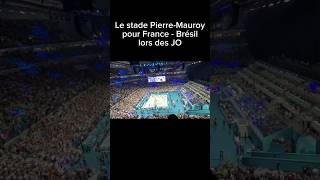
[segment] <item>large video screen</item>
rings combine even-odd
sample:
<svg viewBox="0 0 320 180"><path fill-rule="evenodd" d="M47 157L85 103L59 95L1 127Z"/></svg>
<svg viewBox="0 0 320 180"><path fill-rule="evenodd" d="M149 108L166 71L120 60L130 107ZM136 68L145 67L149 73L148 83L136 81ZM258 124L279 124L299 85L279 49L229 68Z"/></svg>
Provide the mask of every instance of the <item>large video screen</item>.
<svg viewBox="0 0 320 180"><path fill-rule="evenodd" d="M154 77L148 77L148 81L149 83L154 82L166 82L166 77L164 76L158 76Z"/></svg>

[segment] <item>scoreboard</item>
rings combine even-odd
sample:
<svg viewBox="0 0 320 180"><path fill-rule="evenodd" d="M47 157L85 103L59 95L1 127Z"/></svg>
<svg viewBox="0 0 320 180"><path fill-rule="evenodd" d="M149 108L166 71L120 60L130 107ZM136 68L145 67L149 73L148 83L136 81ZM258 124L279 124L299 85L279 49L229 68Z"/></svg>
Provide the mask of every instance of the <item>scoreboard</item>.
<svg viewBox="0 0 320 180"><path fill-rule="evenodd" d="M153 77L148 77L148 81L149 83L156 82L166 82L166 77L164 76L157 76Z"/></svg>

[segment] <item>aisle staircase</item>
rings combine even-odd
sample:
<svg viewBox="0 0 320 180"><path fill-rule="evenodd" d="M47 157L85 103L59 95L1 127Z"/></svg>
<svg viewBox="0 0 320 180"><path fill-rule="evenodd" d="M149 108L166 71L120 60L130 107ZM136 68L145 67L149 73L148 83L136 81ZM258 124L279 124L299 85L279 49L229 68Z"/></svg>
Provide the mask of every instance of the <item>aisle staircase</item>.
<svg viewBox="0 0 320 180"><path fill-rule="evenodd" d="M82 143L81 148L83 155L83 161L80 166L85 166L95 171L96 173L94 174L99 174L102 167L108 170L106 171L110 173L110 121L108 117L104 116L101 121L100 121L96 127ZM100 151L97 151L97 147L100 143ZM93 179L97 179L97 177L92 177Z"/></svg>

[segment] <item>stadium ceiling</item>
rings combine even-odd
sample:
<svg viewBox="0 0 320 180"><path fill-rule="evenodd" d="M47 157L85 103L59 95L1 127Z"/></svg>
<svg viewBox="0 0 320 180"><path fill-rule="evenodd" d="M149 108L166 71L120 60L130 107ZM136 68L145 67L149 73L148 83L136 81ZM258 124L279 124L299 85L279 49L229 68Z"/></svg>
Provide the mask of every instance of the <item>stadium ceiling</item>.
<svg viewBox="0 0 320 180"><path fill-rule="evenodd" d="M239 4L248 3L250 1L256 1L254 0L211 0L211 2L210 6L213 7L217 6L221 4L234 3Z"/></svg>
<svg viewBox="0 0 320 180"><path fill-rule="evenodd" d="M212 0L211 3L211 8L215 8L220 6L220 5L233 3L234 4L239 4L241 6L248 6L260 4L270 4L274 3L275 4L283 2L288 2L291 0Z"/></svg>
<svg viewBox="0 0 320 180"><path fill-rule="evenodd" d="M89 10L93 9L94 0L80 0L76 1L64 0L59 0L64 3L63 4L65 10Z"/></svg>
<svg viewBox="0 0 320 180"><path fill-rule="evenodd" d="M110 63L110 67L111 69L116 68L129 68L130 66L130 62L128 61L113 61Z"/></svg>
<svg viewBox="0 0 320 180"><path fill-rule="evenodd" d="M195 62L193 61L131 61L130 63L131 65L140 64L151 64L156 62L160 62L161 64L161 62L165 64L177 64L186 63L186 64L190 62Z"/></svg>

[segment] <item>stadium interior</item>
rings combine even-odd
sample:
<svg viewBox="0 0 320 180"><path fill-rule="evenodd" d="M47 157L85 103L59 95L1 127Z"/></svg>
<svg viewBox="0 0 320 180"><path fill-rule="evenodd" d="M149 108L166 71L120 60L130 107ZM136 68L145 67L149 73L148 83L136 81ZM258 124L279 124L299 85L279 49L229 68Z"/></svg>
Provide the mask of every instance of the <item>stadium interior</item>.
<svg viewBox="0 0 320 180"><path fill-rule="evenodd" d="M109 179L109 117L107 113L108 106L105 75L108 59L108 25L106 21L108 14L107 6L98 10L93 4L87 5L88 1L78 1L38 0L1 0L0 5L0 106L0 179L12 180L23 179L27 180L44 179Z"/></svg>
<svg viewBox="0 0 320 180"><path fill-rule="evenodd" d="M217 0L211 2L211 60L209 64L213 69L213 73L210 77L211 93L211 155L210 165L214 174L220 179L319 179L320 155L320 85L319 81L320 73L319 55L320 40L319 35L320 27L318 22L320 18L319 1L287 0Z"/></svg>
<svg viewBox="0 0 320 180"><path fill-rule="evenodd" d="M179 119L195 118L208 119L210 115L209 107L210 103L210 91L208 83L200 78L191 77L187 74L194 69L197 64L201 63L201 61L187 62L181 62L177 61L173 62L169 61L142 61L138 62L120 61L112 61L110 64L110 87L111 91L110 102L110 113L111 119L138 119L142 118L151 119L165 119L171 114L177 115Z"/></svg>
<svg viewBox="0 0 320 180"><path fill-rule="evenodd" d="M31 180L40 179L104 180L110 178L110 119L163 119L173 114L182 119L210 119L210 167L214 175L220 179L265 179L320 180L320 37L320 0L211 0L210 12L211 18L211 59L207 61L110 61L109 44L109 1L77 0L0 0L0 169L0 179L14 180L19 179Z"/></svg>

